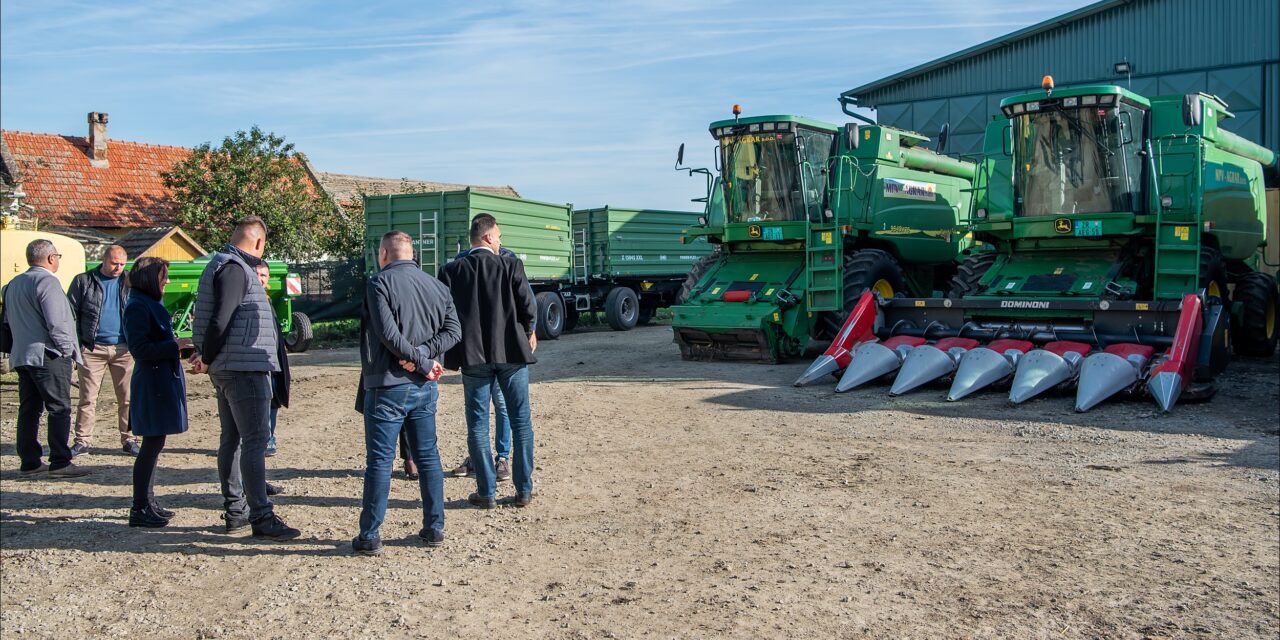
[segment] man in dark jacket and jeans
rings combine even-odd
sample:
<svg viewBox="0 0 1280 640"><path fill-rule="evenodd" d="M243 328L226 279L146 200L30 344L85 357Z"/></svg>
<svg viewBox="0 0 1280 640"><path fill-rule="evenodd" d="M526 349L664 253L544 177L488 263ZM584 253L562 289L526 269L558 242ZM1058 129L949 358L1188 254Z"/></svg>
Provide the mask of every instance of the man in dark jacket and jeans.
<svg viewBox="0 0 1280 640"><path fill-rule="evenodd" d="M462 371L468 429L468 451L476 475L477 491L467 498L473 506L493 509L496 505L495 471L489 448L488 421L491 385L496 381L506 401L513 439L512 478L516 491L514 503L517 507L526 507L534 498L533 471L533 438L528 391L528 365L536 362L534 324L536 305L522 264L518 258L499 255L501 233L494 216L479 213L472 221L469 238L474 249L461 259L452 261L442 269L440 279L450 289L462 326L462 341L446 354L445 367Z"/></svg>
<svg viewBox="0 0 1280 640"><path fill-rule="evenodd" d="M460 339L459 323L448 290L413 261L413 240L402 231L390 231L382 237L378 252L380 272L368 280L361 329L361 381L356 406L364 414L366 459L359 534L352 543L356 553L373 554L381 553L380 527L385 516L397 441L402 430L417 463L423 511L423 526L418 535L427 546L440 546L444 539L443 473L436 438L435 419L438 390L436 382L443 370L437 360Z"/></svg>
<svg viewBox="0 0 1280 640"><path fill-rule="evenodd" d="M271 375L281 370L277 355L278 332L270 301L255 272L255 265L262 261L267 231L262 219L251 215L238 224L229 243L211 257L199 280L193 314L193 340L199 352L191 358L194 373L208 372L215 388L221 426L218 468L224 503L227 533L251 526L253 537L282 540L299 537L300 531L287 525L274 511L266 481L265 452L270 435Z"/></svg>
<svg viewBox="0 0 1280 640"><path fill-rule="evenodd" d="M100 266L75 276L71 284L68 296L74 315L84 363L79 369L79 399L75 427L75 442L71 450L73 455L81 455L88 452L95 424L97 399L105 374L109 372L117 401L117 425L123 450L131 455L138 455L139 445L129 428L129 390L133 361L124 339L123 326L123 310L129 291L128 273L125 269L128 254L121 245L111 245L106 251Z"/></svg>

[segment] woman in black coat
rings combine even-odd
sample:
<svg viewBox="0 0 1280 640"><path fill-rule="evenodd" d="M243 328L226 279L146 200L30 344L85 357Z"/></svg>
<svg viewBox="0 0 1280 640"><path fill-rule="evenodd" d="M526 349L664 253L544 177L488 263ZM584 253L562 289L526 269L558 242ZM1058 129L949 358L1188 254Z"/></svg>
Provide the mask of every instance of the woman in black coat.
<svg viewBox="0 0 1280 640"><path fill-rule="evenodd" d="M143 440L135 462L133 476L133 502L129 517L129 526L156 528L166 526L175 513L162 507L155 501L153 489L155 469L167 435L182 433L188 429L185 381L179 351L170 316L161 301L168 278L168 262L160 258L144 257L136 262L130 274L131 291L124 309L124 331L129 350L135 362L131 382L130 422L133 433Z"/></svg>

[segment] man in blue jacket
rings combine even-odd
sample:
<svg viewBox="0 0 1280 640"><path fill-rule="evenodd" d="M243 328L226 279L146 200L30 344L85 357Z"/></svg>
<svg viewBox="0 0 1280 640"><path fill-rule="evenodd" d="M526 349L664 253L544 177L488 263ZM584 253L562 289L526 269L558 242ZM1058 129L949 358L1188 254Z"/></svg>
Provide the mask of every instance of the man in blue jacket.
<svg viewBox="0 0 1280 640"><path fill-rule="evenodd" d="M461 339L461 331L450 293L434 276L424 273L413 260L413 240L402 231L390 231L382 237L377 257L381 271L369 279L363 312L361 338L361 383L356 404L364 415L366 459L359 535L352 541L354 552L370 555L381 553L380 527L385 517L396 445L402 430L417 463L423 511L423 525L418 537L429 547L441 546L444 540L444 509L443 474L436 438L435 419L438 390L436 381L443 371L438 359Z"/></svg>

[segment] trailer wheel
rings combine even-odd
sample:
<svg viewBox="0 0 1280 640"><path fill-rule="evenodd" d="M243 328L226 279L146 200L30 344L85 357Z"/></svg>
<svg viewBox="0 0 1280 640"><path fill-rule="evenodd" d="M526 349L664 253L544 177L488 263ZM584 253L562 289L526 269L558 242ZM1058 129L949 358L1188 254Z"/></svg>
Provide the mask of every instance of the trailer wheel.
<svg viewBox="0 0 1280 640"><path fill-rule="evenodd" d="M626 287L616 287L610 291L606 298L605 307L606 322L615 330L622 331L630 330L636 326L639 315L640 307L638 298L634 291Z"/></svg>
<svg viewBox="0 0 1280 640"><path fill-rule="evenodd" d="M313 331L310 319L305 313L294 311L292 315L292 330L284 335L285 345L289 353L301 353L307 350L313 338Z"/></svg>
<svg viewBox="0 0 1280 640"><path fill-rule="evenodd" d="M863 249L846 256L843 273L844 303L842 312L826 312L816 325L820 339L829 340L836 336L864 292L871 290L878 292L883 298L890 298L908 291L904 275L900 266L891 254L879 249Z"/></svg>
<svg viewBox="0 0 1280 640"><path fill-rule="evenodd" d="M575 308L569 307L565 307L565 314L564 325L562 333L566 333L574 331L579 323L580 313Z"/></svg>
<svg viewBox="0 0 1280 640"><path fill-rule="evenodd" d="M678 305L687 302L693 291L702 278L721 257L721 251L720 247L716 247L712 252L701 258L693 264L681 287L675 303Z"/></svg>
<svg viewBox="0 0 1280 640"><path fill-rule="evenodd" d="M559 294L554 292L543 292L536 295L538 316L537 317L536 334L539 339L548 340L556 339L563 333L565 322L565 309L563 300Z"/></svg>
<svg viewBox="0 0 1280 640"><path fill-rule="evenodd" d="M977 292L980 280L993 265L997 257L995 253L985 252L968 256L964 262L958 267L957 272L952 278L947 296L949 298L962 298L968 295L972 295Z"/></svg>
<svg viewBox="0 0 1280 640"><path fill-rule="evenodd" d="M1266 273L1250 272L1239 279L1235 286L1234 299L1241 304L1241 312L1238 317L1232 316L1232 323L1235 327L1234 334L1234 352L1239 355L1253 357L1270 357L1275 353L1280 332L1277 328L1277 314L1280 295L1275 279Z"/></svg>

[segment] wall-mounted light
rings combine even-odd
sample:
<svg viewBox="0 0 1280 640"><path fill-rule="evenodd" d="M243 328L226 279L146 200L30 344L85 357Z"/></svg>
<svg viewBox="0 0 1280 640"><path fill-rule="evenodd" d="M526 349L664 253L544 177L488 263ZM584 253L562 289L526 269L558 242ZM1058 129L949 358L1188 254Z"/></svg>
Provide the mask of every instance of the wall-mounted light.
<svg viewBox="0 0 1280 640"><path fill-rule="evenodd" d="M1128 75L1132 73L1132 64L1126 61L1122 62L1114 63L1113 67L1116 74L1119 75Z"/></svg>

